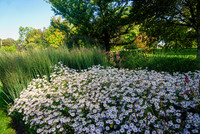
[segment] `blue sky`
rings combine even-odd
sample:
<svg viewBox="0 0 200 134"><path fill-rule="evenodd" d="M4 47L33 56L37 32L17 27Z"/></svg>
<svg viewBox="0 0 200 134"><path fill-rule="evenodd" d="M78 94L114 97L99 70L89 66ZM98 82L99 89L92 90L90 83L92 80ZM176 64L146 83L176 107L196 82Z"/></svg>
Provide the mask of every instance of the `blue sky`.
<svg viewBox="0 0 200 134"><path fill-rule="evenodd" d="M38 29L43 29L44 27L48 27L50 24L50 20L54 13L51 9L51 5L47 3L43 0L0 0L0 37L1 39L12 38L16 40L19 38L18 30L20 26L25 27L32 27Z"/></svg>

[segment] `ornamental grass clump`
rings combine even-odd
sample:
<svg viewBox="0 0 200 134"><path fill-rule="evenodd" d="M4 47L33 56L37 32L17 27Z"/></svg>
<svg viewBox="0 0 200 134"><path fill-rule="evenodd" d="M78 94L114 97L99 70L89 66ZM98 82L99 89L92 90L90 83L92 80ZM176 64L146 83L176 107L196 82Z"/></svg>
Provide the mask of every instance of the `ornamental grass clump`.
<svg viewBox="0 0 200 134"><path fill-rule="evenodd" d="M55 48L37 49L31 49L27 51L17 52L16 53L4 52L0 53L0 81L2 82L3 88L2 87L3 92L7 97L8 102L14 102L14 99L19 97L19 95L22 90L27 87L27 86L33 78L37 78L38 74L41 78L44 74L45 75L49 78L50 74L54 71L53 70L50 66L54 66L56 64L61 60L63 64L69 66L67 67L73 68L78 70L85 69L94 65L102 64L100 65L104 66L105 64L104 54L100 49L96 48L82 48L78 49L78 48L69 49L65 47L61 47L56 49Z"/></svg>
<svg viewBox="0 0 200 134"><path fill-rule="evenodd" d="M60 64L54 66L54 72L50 76L50 81L48 81L45 75L43 78L33 79L27 88L22 91L19 98L15 100L14 104L9 110L12 115L20 114L24 123L37 133L114 133L148 133L158 134L165 133L175 133L179 134L184 133L199 133L200 129L200 104L199 81L200 71L194 72L189 72L185 74L174 73L173 75L163 72L159 73L155 71L118 69L109 67L105 69L101 66L94 66L86 70L79 72ZM185 81L185 75L187 75L188 81Z"/></svg>

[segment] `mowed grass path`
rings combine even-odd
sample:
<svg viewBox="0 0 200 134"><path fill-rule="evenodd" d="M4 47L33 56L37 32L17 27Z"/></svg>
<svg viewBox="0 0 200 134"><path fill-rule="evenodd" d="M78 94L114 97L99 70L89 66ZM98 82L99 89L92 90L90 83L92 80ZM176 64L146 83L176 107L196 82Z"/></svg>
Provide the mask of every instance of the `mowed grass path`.
<svg viewBox="0 0 200 134"><path fill-rule="evenodd" d="M0 82L0 134L16 134L15 130L12 128L11 124L11 120L12 120L7 114L5 106L6 105L2 98L4 98L4 95L1 89L1 85L2 86Z"/></svg>

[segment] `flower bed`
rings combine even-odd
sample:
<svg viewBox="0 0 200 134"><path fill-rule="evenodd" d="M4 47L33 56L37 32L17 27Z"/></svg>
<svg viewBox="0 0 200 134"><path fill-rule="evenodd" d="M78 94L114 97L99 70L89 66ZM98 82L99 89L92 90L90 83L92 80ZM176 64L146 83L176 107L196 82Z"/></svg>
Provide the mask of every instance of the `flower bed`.
<svg viewBox="0 0 200 134"><path fill-rule="evenodd" d="M102 66L95 66L86 70L79 72L64 66L60 64L55 65L55 72L51 74L50 83L45 76L43 78L33 79L29 86L20 93L20 98L16 99L14 105L10 109L10 114L21 114L23 118L23 122L38 133L139 133L199 133L200 125L200 104L199 81L200 72L189 72L185 74L174 73L173 76L165 72L161 72L142 70L131 70L111 68L104 69Z"/></svg>

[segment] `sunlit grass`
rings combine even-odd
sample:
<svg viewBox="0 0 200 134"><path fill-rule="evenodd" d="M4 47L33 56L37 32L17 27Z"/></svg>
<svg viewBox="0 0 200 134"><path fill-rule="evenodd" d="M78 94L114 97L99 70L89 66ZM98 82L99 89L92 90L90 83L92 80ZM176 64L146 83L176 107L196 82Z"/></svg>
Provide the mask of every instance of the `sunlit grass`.
<svg viewBox="0 0 200 134"><path fill-rule="evenodd" d="M2 86L0 82L0 133L3 134L15 134L15 130L11 127L12 123L11 125L11 119L12 121L11 117L9 117L6 111L6 105L7 105L4 101L5 96L4 95L2 92L2 88L1 90Z"/></svg>
<svg viewBox="0 0 200 134"><path fill-rule="evenodd" d="M171 55L165 54L145 54L149 57L164 57L177 58L185 58L196 59L196 55L190 54L192 55L183 55L179 54L181 55L175 54Z"/></svg>
<svg viewBox="0 0 200 134"><path fill-rule="evenodd" d="M194 71L200 69L199 62L200 64L200 61L196 59L196 55L192 52L182 52L178 54L173 52L163 53L154 53L156 54L151 53L147 53L128 51L122 51L120 55L122 56L120 57L124 57L124 60L122 62L122 67L131 69L140 68L138 67L144 68L142 69L148 68L148 70L155 70L160 72L163 71L168 72L171 74L174 72L181 72L181 73L190 71Z"/></svg>
<svg viewBox="0 0 200 134"><path fill-rule="evenodd" d="M11 127L11 119L12 121L11 117L8 116L7 113L0 109L0 133L3 134L15 134L15 130Z"/></svg>

